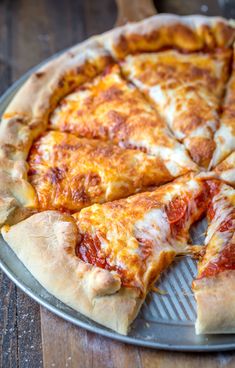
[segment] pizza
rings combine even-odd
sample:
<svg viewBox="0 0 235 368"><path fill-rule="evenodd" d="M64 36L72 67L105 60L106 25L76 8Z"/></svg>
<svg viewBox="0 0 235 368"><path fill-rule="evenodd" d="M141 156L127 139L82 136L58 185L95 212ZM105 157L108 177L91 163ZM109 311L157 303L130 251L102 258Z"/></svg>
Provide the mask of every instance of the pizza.
<svg viewBox="0 0 235 368"><path fill-rule="evenodd" d="M42 135L33 144L28 157L28 178L36 192L39 210L57 209L63 211L75 212L94 203L101 203L121 198L145 189L150 186L162 184L167 181L171 181L173 177L161 159L147 154L138 150L130 149L123 149L107 141L101 142L94 139L81 139L71 134L55 131L50 131Z"/></svg>
<svg viewBox="0 0 235 368"><path fill-rule="evenodd" d="M164 270L168 269L177 256L190 255L198 258L198 272L192 286L197 304L196 334L235 332L234 298L235 246L234 241L235 219L235 137L234 130L235 102L234 23L217 17L157 15L138 23L129 24L88 40L48 62L31 75L14 97L1 118L0 129L0 224L2 236L21 261L46 290L72 308L97 322L122 334L127 334L145 299ZM199 246L191 244L190 231L192 225L206 216L209 221L205 243ZM210 314L211 304L216 309Z"/></svg>
<svg viewBox="0 0 235 368"><path fill-rule="evenodd" d="M24 221L10 227L4 226L2 230L3 237L39 282L62 301L96 321L123 334L127 333L129 325L135 317L149 290L160 274L173 260L177 254L183 254L187 249L190 225L201 217L207 206L207 194L203 181L188 176L150 192L146 192L115 201L90 206L73 215L73 217L54 211L44 211L33 215ZM22 246L22 233L24 233L24 241Z"/></svg>
<svg viewBox="0 0 235 368"><path fill-rule="evenodd" d="M122 78L120 67L116 64L109 66L99 75L91 81L86 83L61 99L58 106L51 115L49 123L51 128L72 133L80 137L93 138L97 138L103 140L109 140L125 148L137 148L143 151L161 158L172 175L176 177L196 168L185 149L179 142L175 140L164 122L158 113L146 100L139 90Z"/></svg>

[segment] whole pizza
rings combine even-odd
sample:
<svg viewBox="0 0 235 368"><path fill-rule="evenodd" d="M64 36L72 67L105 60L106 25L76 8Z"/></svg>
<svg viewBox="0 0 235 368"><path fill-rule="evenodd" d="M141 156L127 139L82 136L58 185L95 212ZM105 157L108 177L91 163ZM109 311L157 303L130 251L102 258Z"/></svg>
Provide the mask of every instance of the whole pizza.
<svg viewBox="0 0 235 368"><path fill-rule="evenodd" d="M49 62L32 74L7 107L0 124L0 222L2 236L35 278L52 294L66 304L101 324L125 335L147 295L162 272L180 255L190 255L198 258L198 274L192 286L197 303L196 333L235 333L235 183L235 60L234 55L235 23L218 17L190 16L182 17L164 14L152 17L138 23L129 24L88 40ZM209 223L204 245L191 244L189 232L191 225L206 216Z"/></svg>

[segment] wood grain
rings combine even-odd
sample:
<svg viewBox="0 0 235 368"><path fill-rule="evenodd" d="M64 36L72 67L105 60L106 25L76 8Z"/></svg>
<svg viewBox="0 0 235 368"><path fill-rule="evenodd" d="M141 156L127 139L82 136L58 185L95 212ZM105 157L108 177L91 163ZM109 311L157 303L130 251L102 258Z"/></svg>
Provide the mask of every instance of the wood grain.
<svg viewBox="0 0 235 368"><path fill-rule="evenodd" d="M17 367L25 368L56 367L97 368L101 367L116 368L126 367L149 368L155 367L160 368L197 367L210 368L214 367L223 368L230 368L235 367L235 352L211 354L192 354L156 351L123 344L86 331L60 319L39 306L32 300L14 286L4 274L0 273L0 367L6 368ZM30 0L0 0L0 92L4 91L9 85L28 69L56 52L81 41L91 35L103 32L112 27L115 21L117 12L114 0L59 0L55 1L47 0L34 1ZM174 12L180 14L198 13L212 15L222 13L217 1L211 0L206 1L202 0L195 1L181 0L156 0L155 4L159 12Z"/></svg>
<svg viewBox="0 0 235 368"><path fill-rule="evenodd" d="M129 346L107 338L105 338L74 326L54 316L49 312L43 308L41 310L42 333L43 341L43 355L45 364L45 368L53 366L60 368L66 367L77 368L91 368L107 367L112 368L135 367L142 367L138 353L138 348ZM51 349L51 344L54 338L56 334L57 349ZM58 356L58 350L60 353Z"/></svg>
<svg viewBox="0 0 235 368"><path fill-rule="evenodd" d="M221 15L223 15L223 9L219 6L219 2L216 0L194 0L196 1L188 0L161 0L163 1L156 0L155 3L159 13L175 13L180 15L197 14L202 14L210 16Z"/></svg>
<svg viewBox="0 0 235 368"><path fill-rule="evenodd" d="M195 368L201 367L206 368L210 368L214 367L221 368L231 368L235 366L235 353L230 352L226 353L206 354L199 354L159 351L137 347L118 342L89 332L73 325L55 316L50 312L41 307L41 318L42 328L44 368L54 367L63 368L63 367L78 368L121 368L125 367L146 368L182 368L186 367Z"/></svg>
<svg viewBox="0 0 235 368"><path fill-rule="evenodd" d="M16 287L0 270L0 332L1 330L0 339L0 367L17 367L17 321L16 298ZM0 2L0 82L0 90L1 94L11 83L11 68L8 62L11 50L10 51L11 27L11 13L10 4L6 1Z"/></svg>
<svg viewBox="0 0 235 368"><path fill-rule="evenodd" d="M152 0L135 0L135 2L132 2L128 0L116 0L117 5L118 9L118 15L117 20L115 24L115 26L121 26L127 23L128 22L136 22L156 14L156 9L154 5Z"/></svg>
<svg viewBox="0 0 235 368"><path fill-rule="evenodd" d="M0 332L1 330L0 339L0 366L3 367L9 367L9 368L17 366L17 340L18 336L17 325L16 299L16 288L12 282L1 272L0 275L0 283L1 287L0 296Z"/></svg>
<svg viewBox="0 0 235 368"><path fill-rule="evenodd" d="M17 347L18 367L21 368L29 367L32 368L40 368L43 366L42 357L41 329L41 323L39 305L25 294L21 290L17 289L17 302L16 306L17 310Z"/></svg>
<svg viewBox="0 0 235 368"><path fill-rule="evenodd" d="M116 17L116 8L114 0L85 0L84 3L84 16L83 20L85 27L86 38L91 36L95 34L99 34L104 32L112 28L114 24Z"/></svg>

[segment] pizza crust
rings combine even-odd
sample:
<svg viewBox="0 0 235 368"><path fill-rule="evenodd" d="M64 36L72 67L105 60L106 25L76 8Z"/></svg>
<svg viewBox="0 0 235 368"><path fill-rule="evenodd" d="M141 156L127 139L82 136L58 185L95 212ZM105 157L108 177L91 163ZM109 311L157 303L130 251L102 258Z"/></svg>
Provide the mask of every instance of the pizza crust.
<svg viewBox="0 0 235 368"><path fill-rule="evenodd" d="M162 47L170 46L172 47L177 46L177 42L181 42L183 50L187 49L187 43L188 33L192 32L192 37L195 38L197 45L189 45L188 51L199 50L206 46L215 47L230 47L235 37L235 22L226 20L219 17L208 17L199 15L185 16L179 16L171 14L159 14L137 23L132 23L107 32L99 36L95 36L82 43L71 48L66 52L46 64L37 71L32 74L10 103L5 112L3 118L3 125L5 125L9 119L16 118L22 119L18 122L30 127L30 131L37 133L37 129L44 130L47 123L47 116L61 98L72 90L75 86L68 83L71 75L76 79L76 86L80 85L104 70L105 66L111 62L111 55L116 56L115 48L120 41L125 37L130 39L136 35L142 37L150 51L157 51L160 47L153 42L163 42ZM170 42L164 38L164 35L156 37L155 32L163 29L166 33L169 29L174 31L174 38L170 37ZM135 52L143 51L140 46L138 40L134 39L132 41L136 46ZM132 53L133 50L126 45L125 54ZM86 72L85 67L89 62L89 72ZM179 30L178 26L186 27L183 33L181 27ZM19 134L13 134L16 139Z"/></svg>
<svg viewBox="0 0 235 368"><path fill-rule="evenodd" d="M94 38L72 48L67 52L49 62L32 74L13 99L5 111L1 122L0 137L0 154L16 159L20 158L25 159L27 155L33 139L34 139L46 129L47 125L48 116L60 99L74 89L74 85L71 80L78 86L103 71L105 67L110 61L110 56L99 44ZM9 151L9 145L12 149L11 155Z"/></svg>
<svg viewBox="0 0 235 368"><path fill-rule="evenodd" d="M75 249L78 238L78 232L77 227L73 218L55 211L46 211L34 215L23 221L11 227L5 226L2 229L2 234L4 239L35 278L53 295L69 306L95 321L122 334L127 334L128 328L130 324L136 316L143 301L138 290L133 288L129 289L121 287L120 278L110 272L83 262L75 255Z"/></svg>
<svg viewBox="0 0 235 368"><path fill-rule="evenodd" d="M15 162L26 161L32 142L47 129L48 116L61 98L73 90L74 86L73 81L78 86L97 75L112 61L112 56L120 58L127 53L141 51L143 47L150 48L159 49L159 41L161 46L168 45L170 40L171 46L175 46L197 50L205 46L229 46L234 38L233 23L218 17L190 16L182 17L169 14L160 14L137 23L129 24L94 37L72 48L60 56L47 63L36 72L32 74L10 103L1 119L0 130L0 158L8 160L13 167ZM7 195L0 190L0 226L5 222L15 223L28 215L24 207L34 209L37 198L33 194L33 188L27 183L27 170L24 170L24 182L19 177L13 178L10 172L6 178L4 171L4 165L0 164L0 174L3 179L3 187L15 187L14 182L17 178L21 202L12 190L9 190ZM117 45L125 39L124 47L118 48ZM136 39L136 34L141 37ZM160 29L164 30L162 35ZM172 39L172 29L174 34ZM137 46L133 50L133 45ZM121 55L118 54L121 49ZM16 212L20 214L15 216Z"/></svg>
<svg viewBox="0 0 235 368"><path fill-rule="evenodd" d="M199 334L235 333L235 270L230 270L221 273L214 277L211 277L199 279L193 282L193 287L197 304L197 308L196 333Z"/></svg>
<svg viewBox="0 0 235 368"><path fill-rule="evenodd" d="M22 161L14 161L7 159L0 158L0 226L7 222L9 224L13 224L18 222L31 214L33 209L37 204L37 200L35 192L33 188L27 180L27 167L26 162Z"/></svg>
<svg viewBox="0 0 235 368"><path fill-rule="evenodd" d="M104 45L112 54L116 59L122 59L127 55L132 53L141 52L156 51L168 47L178 48L187 51L199 51L205 49L213 49L217 47L229 47L233 43L235 35L235 22L232 20L228 21L220 17L208 17L200 15L181 16L170 14L157 14L140 22L128 24L108 33L104 34Z"/></svg>
<svg viewBox="0 0 235 368"><path fill-rule="evenodd" d="M76 81L77 86L91 77L102 71L110 60L110 57L94 38L74 47L74 48L48 63L36 72L32 74L10 103L3 115L0 126L0 178L1 182L0 191L0 226L6 223L10 224L18 222L32 213L36 208L37 198L33 188L27 180L27 172L28 168L26 160L33 141L35 139L46 130L47 126L48 115L60 98L74 87L69 81L71 75ZM6 174L6 166L9 168Z"/></svg>
<svg viewBox="0 0 235 368"><path fill-rule="evenodd" d="M71 217L55 211L47 211L32 215L38 201L33 188L27 181L27 165L26 160L32 143L47 127L48 116L60 99L74 89L71 76L76 79L76 87L98 74L111 62L111 54L114 58L121 59L129 53L145 51L156 51L164 47L169 46L191 51L230 46L234 39L234 21L229 22L219 17L189 16L183 17L167 14L160 14L135 24L130 24L93 38L71 49L33 73L13 99L2 117L0 128L0 226L5 223L17 225L2 227L2 235L19 258L33 275L49 292L68 305L99 323L123 334L127 333L130 324L136 316L144 299L135 288L129 289L121 287L119 278L107 271L83 262L75 255L77 236L77 227ZM195 292L198 303L198 312L197 333L230 332L235 332L235 314L234 271L227 277L224 273L212 280L195 280ZM218 306L214 302L215 312L209 308L201 314L209 299L212 303L215 297L219 300ZM233 292L226 294L227 288ZM206 292L210 297L206 300ZM226 308L226 314L222 313Z"/></svg>

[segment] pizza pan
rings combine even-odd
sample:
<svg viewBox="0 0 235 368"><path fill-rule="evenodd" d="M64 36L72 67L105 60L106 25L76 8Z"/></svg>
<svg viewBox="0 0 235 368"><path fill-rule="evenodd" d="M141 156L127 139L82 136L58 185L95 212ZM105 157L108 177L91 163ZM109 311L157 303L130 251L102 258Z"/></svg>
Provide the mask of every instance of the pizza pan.
<svg viewBox="0 0 235 368"><path fill-rule="evenodd" d="M166 270L156 284L161 293L151 292L148 296L138 316L133 324L128 336L123 336L112 331L92 321L64 304L47 292L34 278L27 270L0 236L0 266L10 279L27 294L39 303L57 315L72 323L88 330L126 343L159 349L182 351L199 351L203 352L214 351L222 351L235 349L235 335L207 335L199 336L195 335L194 325L196 317L196 306L193 294L191 288L191 284L196 272L196 262L189 257L178 258L168 270ZM8 91L4 94L0 100L0 115L1 115L13 96L27 78L31 72L38 68L37 66L11 86ZM194 244L202 244L204 239L203 235L206 226L205 219L192 228L191 235Z"/></svg>

